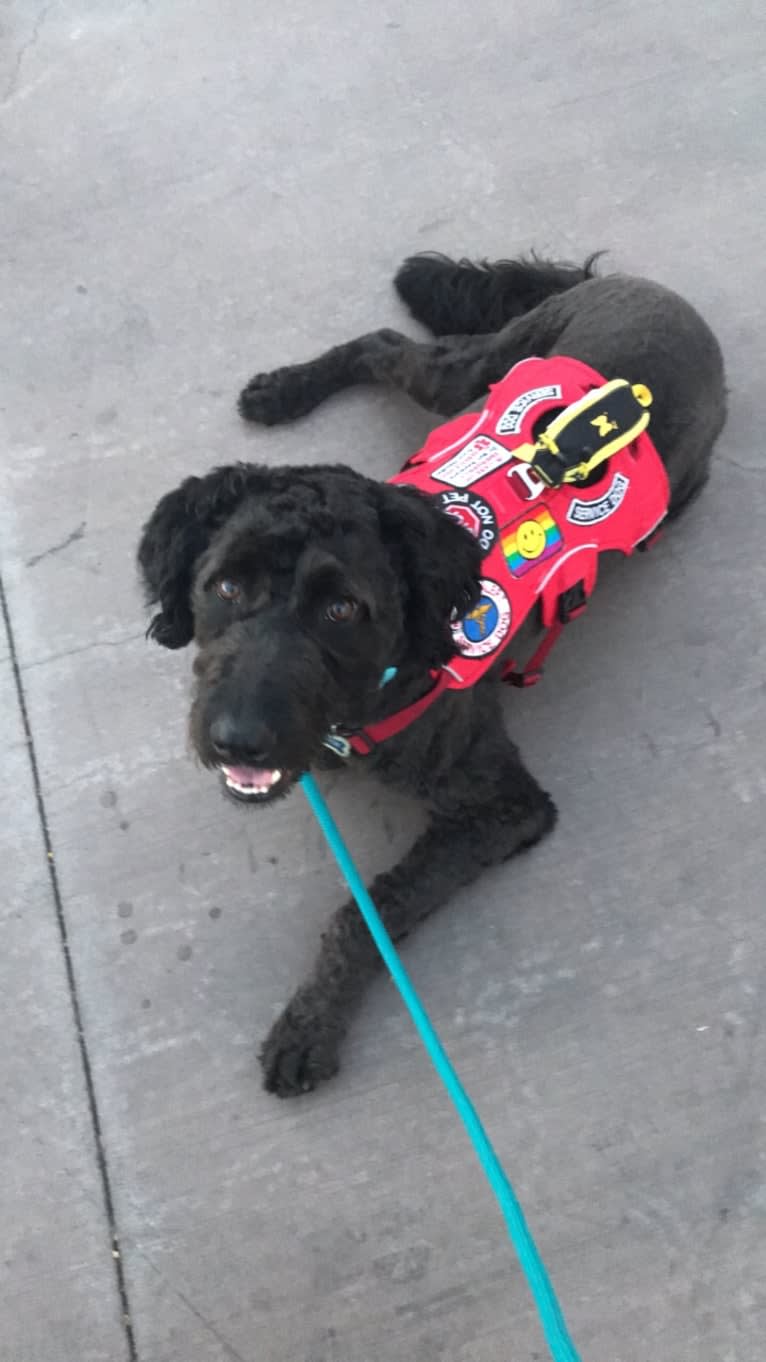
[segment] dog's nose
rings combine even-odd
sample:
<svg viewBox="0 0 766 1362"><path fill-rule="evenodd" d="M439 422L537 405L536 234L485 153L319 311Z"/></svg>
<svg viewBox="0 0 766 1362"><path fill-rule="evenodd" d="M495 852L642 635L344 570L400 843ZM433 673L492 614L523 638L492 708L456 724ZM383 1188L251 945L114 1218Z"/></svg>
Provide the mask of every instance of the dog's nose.
<svg viewBox="0 0 766 1362"><path fill-rule="evenodd" d="M211 723L209 733L211 743L216 755L221 758L235 758L240 762L246 762L255 766L267 766L272 755L275 739L274 734L264 722L240 719L231 714L225 713L216 717Z"/></svg>

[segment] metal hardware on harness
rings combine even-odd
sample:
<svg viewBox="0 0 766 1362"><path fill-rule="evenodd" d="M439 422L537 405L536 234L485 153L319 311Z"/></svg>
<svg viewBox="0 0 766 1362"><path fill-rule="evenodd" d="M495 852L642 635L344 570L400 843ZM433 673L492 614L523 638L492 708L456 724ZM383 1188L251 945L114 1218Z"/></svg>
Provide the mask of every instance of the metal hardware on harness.
<svg viewBox="0 0 766 1362"><path fill-rule="evenodd" d="M348 758L353 750L349 739L334 727L323 739L322 745L336 755L344 759Z"/></svg>
<svg viewBox="0 0 766 1362"><path fill-rule="evenodd" d="M533 444L524 444L514 449L514 457L531 465L543 481L552 488L567 484L581 483L608 458L634 441L648 426L652 394L644 384L631 385L625 380L617 379L589 392L578 401L568 406L553 419Z"/></svg>
<svg viewBox="0 0 766 1362"><path fill-rule="evenodd" d="M560 622L564 624L581 614L587 606L588 600L585 584L582 579L559 595L557 615Z"/></svg>

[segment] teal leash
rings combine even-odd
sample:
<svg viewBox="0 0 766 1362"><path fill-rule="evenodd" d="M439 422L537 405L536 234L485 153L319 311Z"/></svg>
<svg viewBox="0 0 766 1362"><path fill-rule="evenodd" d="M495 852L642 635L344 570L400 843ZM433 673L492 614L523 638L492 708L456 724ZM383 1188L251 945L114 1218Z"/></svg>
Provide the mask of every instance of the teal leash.
<svg viewBox="0 0 766 1362"><path fill-rule="evenodd" d="M514 1191L475 1109L462 1084L408 976L313 776L305 774L301 781L305 794L378 949L401 995L433 1064L461 1118L504 1217L510 1238L532 1293L548 1347L554 1362L580 1362L552 1285Z"/></svg>

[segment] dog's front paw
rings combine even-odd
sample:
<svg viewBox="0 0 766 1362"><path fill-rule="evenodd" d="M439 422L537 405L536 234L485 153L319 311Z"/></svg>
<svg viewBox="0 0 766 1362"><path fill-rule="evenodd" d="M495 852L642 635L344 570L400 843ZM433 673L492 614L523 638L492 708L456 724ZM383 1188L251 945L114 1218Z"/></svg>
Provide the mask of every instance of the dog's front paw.
<svg viewBox="0 0 766 1362"><path fill-rule="evenodd" d="M318 1083L335 1075L339 1067L338 1052L342 1035L340 1031L328 1024L326 1019L297 1008L291 1004L274 1024L265 1041L260 1052L264 1089L282 1098L304 1094L314 1089Z"/></svg>
<svg viewBox="0 0 766 1362"><path fill-rule="evenodd" d="M314 406L315 402L310 395L303 367L297 365L255 375L243 389L239 398L239 411L244 419L267 426L290 420L304 414Z"/></svg>

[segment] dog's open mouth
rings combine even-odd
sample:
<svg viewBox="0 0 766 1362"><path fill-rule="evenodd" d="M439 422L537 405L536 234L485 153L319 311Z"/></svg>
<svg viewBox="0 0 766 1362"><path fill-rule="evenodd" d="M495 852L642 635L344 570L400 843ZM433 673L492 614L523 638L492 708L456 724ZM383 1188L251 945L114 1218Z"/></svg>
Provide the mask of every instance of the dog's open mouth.
<svg viewBox="0 0 766 1362"><path fill-rule="evenodd" d="M270 769L245 766L230 766L222 765L220 768L226 792L238 800L248 802L263 802L275 796L287 787L291 781L290 773L280 769Z"/></svg>

